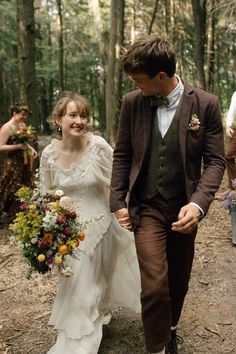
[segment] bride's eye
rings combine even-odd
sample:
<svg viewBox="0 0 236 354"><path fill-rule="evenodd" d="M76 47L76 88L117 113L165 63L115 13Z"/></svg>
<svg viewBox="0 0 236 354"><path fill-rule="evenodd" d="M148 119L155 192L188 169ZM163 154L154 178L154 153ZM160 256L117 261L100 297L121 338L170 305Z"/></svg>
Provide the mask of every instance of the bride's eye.
<svg viewBox="0 0 236 354"><path fill-rule="evenodd" d="M76 113L70 113L69 116L70 118L74 118L78 116L77 115Z"/></svg>
<svg viewBox="0 0 236 354"><path fill-rule="evenodd" d="M80 116L81 119L88 119L88 115L84 114L81 113Z"/></svg>

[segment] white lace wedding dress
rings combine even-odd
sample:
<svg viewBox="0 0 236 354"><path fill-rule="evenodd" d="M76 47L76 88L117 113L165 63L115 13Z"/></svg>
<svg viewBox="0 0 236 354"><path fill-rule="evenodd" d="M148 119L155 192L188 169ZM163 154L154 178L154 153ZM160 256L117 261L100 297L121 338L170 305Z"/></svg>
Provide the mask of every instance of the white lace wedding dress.
<svg viewBox="0 0 236 354"><path fill-rule="evenodd" d="M127 307L135 311L140 311L140 278L134 242L133 234L121 228L114 217L109 211L109 188L112 160L112 149L102 137L87 133L89 138L89 147L88 152L81 164L72 165L69 170L62 170L57 164L57 154L55 150L56 139L52 140L51 144L46 147L42 153L40 167L41 182L44 188L54 184L64 191L65 195L72 197L79 203L79 211L82 220L94 217L103 214L103 219L90 224L86 230L86 237L78 249L79 259L69 258L74 274L68 278L59 276L59 286L49 322L59 331L55 345L49 350L48 354L97 354L102 336L102 325L109 323L110 317L108 309L119 307Z"/></svg>

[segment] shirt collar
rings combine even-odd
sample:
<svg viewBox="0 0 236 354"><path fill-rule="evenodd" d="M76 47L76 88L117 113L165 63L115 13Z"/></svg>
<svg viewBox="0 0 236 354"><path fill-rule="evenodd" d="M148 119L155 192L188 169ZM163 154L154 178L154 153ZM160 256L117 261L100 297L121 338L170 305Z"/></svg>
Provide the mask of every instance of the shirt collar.
<svg viewBox="0 0 236 354"><path fill-rule="evenodd" d="M169 101L169 106L171 106L173 104L179 99L183 92L184 88L183 84L179 76L175 75L178 81L178 83L176 87L174 89L167 97Z"/></svg>

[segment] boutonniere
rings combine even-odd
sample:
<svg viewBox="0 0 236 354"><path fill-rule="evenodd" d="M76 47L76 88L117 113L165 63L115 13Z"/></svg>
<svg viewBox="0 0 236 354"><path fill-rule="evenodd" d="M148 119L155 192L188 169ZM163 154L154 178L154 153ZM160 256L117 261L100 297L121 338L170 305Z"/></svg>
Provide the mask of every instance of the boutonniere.
<svg viewBox="0 0 236 354"><path fill-rule="evenodd" d="M190 121L188 125L188 129L193 131L195 132L199 131L200 127L200 121L197 115L198 114L193 113L195 114L192 114Z"/></svg>

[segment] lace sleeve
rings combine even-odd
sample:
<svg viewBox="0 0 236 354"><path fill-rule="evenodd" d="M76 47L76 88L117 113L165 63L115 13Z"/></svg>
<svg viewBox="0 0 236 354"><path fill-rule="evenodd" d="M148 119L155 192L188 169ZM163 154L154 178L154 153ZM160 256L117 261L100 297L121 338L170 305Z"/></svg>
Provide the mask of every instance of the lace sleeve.
<svg viewBox="0 0 236 354"><path fill-rule="evenodd" d="M105 184L110 185L112 167L113 151L112 147L102 138L98 136L95 136L95 141L93 154L101 174L101 178L104 180Z"/></svg>
<svg viewBox="0 0 236 354"><path fill-rule="evenodd" d="M40 160L39 174L40 180L40 188L45 190L49 188L53 184L53 180L52 169L50 165L49 160L50 155L49 146L47 146L42 152L42 154Z"/></svg>

